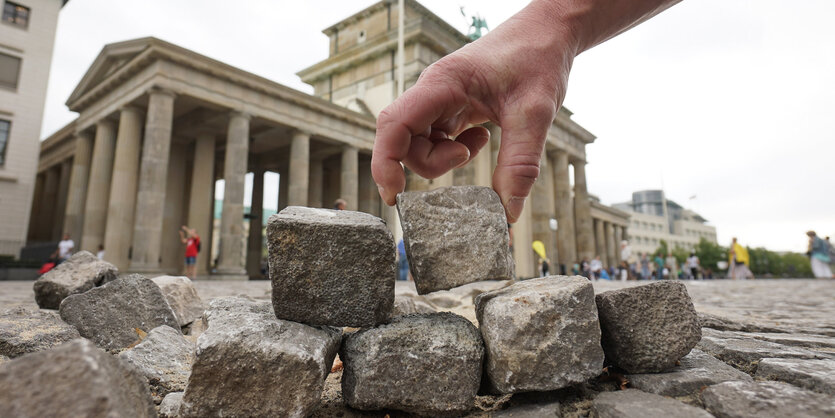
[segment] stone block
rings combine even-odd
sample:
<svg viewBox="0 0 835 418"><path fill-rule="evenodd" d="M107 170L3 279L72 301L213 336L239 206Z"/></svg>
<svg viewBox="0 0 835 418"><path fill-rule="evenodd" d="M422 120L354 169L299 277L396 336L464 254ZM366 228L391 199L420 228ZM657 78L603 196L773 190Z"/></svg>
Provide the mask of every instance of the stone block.
<svg viewBox="0 0 835 418"><path fill-rule="evenodd" d="M292 206L269 218L267 230L272 299L276 317L281 319L315 325L363 327L386 322L391 318L396 277L395 246L390 230L381 219L361 212L329 210Z"/></svg>
<svg viewBox="0 0 835 418"><path fill-rule="evenodd" d="M697 394L704 388L711 385L728 381L753 381L750 376L699 350L693 349L689 354L680 360L680 364L664 373L632 374L625 376L631 387L647 392L664 396L677 397L692 396Z"/></svg>
<svg viewBox="0 0 835 418"><path fill-rule="evenodd" d="M144 380L137 372L117 358L95 347L93 343L83 339L77 339L54 348L22 356L0 366L0 404L2 408L0 415L11 417L45 417L54 416L77 417L153 417L157 416L148 388Z"/></svg>
<svg viewBox="0 0 835 418"><path fill-rule="evenodd" d="M492 413L490 418L556 418L561 417L561 410L559 401L553 401L555 402L514 405L506 409Z"/></svg>
<svg viewBox="0 0 835 418"><path fill-rule="evenodd" d="M600 341L601 335L593 287L588 279L577 276L552 276L515 283L508 287L484 293L475 298L476 314L486 349L485 372L490 391L502 393L556 390L597 376L602 372L604 356Z"/></svg>
<svg viewBox="0 0 835 418"><path fill-rule="evenodd" d="M742 418L776 418L791 417L795 418L828 417L835 416L835 397L806 390L781 382L741 382L737 381L717 384L706 389L702 394L706 409L717 417Z"/></svg>
<svg viewBox="0 0 835 418"><path fill-rule="evenodd" d="M342 394L346 403L353 408L364 410L393 409L419 414L434 416L462 412L472 407L481 381L484 350L480 335L474 325L463 317L450 313L434 313L402 316L394 318L391 323L374 328L367 328L347 336L340 351L340 358L344 364L342 380Z"/></svg>
<svg viewBox="0 0 835 418"><path fill-rule="evenodd" d="M82 293L95 287L116 279L118 271L115 266L107 262L99 260L96 256L86 251L80 251L36 280L33 286L35 294L35 301L41 309L58 309L62 300L70 295Z"/></svg>
<svg viewBox="0 0 835 418"><path fill-rule="evenodd" d="M443 187L429 192L404 192L397 195L397 206L403 230L405 247L411 272L419 294L449 289L477 281L496 279L514 279L514 262L509 246L509 237L505 212L498 195L490 187L466 186Z"/></svg>
<svg viewBox="0 0 835 418"><path fill-rule="evenodd" d="M835 395L835 359L799 359L765 358L759 362L756 373L757 378L782 381L817 392Z"/></svg>
<svg viewBox="0 0 835 418"><path fill-rule="evenodd" d="M756 370L760 360L764 358L792 358L809 359L822 358L822 355L805 349L749 338L719 338L712 336L704 336L698 344L698 348L731 365L747 373L753 374Z"/></svg>
<svg viewBox="0 0 835 418"><path fill-rule="evenodd" d="M269 302L257 302L243 297L225 297L211 300L203 318L209 327L198 338L197 354L183 399L180 415L186 417L228 416L251 417L306 417L318 406L325 380L329 373L341 339L341 330L328 327L314 327L277 319Z"/></svg>
<svg viewBox="0 0 835 418"><path fill-rule="evenodd" d="M594 398L592 408L598 418L667 418L671 417L682 418L712 418L711 414L700 408L686 404L680 401L654 394L644 392L634 389L628 389L620 391L601 393Z"/></svg>
<svg viewBox="0 0 835 418"><path fill-rule="evenodd" d="M136 346L120 353L119 357L136 368L148 381L154 401L158 404L169 392L181 392L185 390L187 384L195 354L195 345L189 341L177 330L168 326L161 326L154 329Z"/></svg>
<svg viewBox="0 0 835 418"><path fill-rule="evenodd" d="M29 310L22 307L18 307L0 313L0 355L12 358L25 354L48 349L81 337L75 328L62 321L55 312Z"/></svg>
<svg viewBox="0 0 835 418"><path fill-rule="evenodd" d="M147 333L158 326L167 325L179 330L179 325L174 313L166 301L159 287L152 281L140 275L128 275L83 293L69 296L61 303L59 312L63 320L77 328L82 337L88 338L101 348L111 351L117 351L127 348L139 340L142 333Z"/></svg>
<svg viewBox="0 0 835 418"><path fill-rule="evenodd" d="M159 418L177 418L180 416L179 411L182 403L184 392L172 392L167 394L160 404L159 407Z"/></svg>
<svg viewBox="0 0 835 418"><path fill-rule="evenodd" d="M203 303L193 283L188 277L180 276L160 276L150 279L159 286L166 300L171 307L175 314L181 327L185 326L200 318L204 309Z"/></svg>
<svg viewBox="0 0 835 418"><path fill-rule="evenodd" d="M689 353L701 338L701 330L699 321L691 300L683 283L675 281L662 281L653 283L600 293L596 297L602 334L602 344L608 361L630 373L649 373L666 371L674 367L677 361Z"/></svg>

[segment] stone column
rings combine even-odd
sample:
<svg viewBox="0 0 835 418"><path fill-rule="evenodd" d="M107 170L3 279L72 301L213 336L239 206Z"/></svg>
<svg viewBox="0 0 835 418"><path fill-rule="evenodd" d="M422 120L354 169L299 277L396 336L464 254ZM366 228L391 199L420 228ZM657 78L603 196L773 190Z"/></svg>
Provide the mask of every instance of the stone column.
<svg viewBox="0 0 835 418"><path fill-rule="evenodd" d="M308 206L309 168L310 134L300 131L295 131L292 136L289 165L288 205L297 206Z"/></svg>
<svg viewBox="0 0 835 418"><path fill-rule="evenodd" d="M220 261L218 267L218 273L224 279L234 279L243 280L247 279L243 256L243 207L245 176L247 172L250 116L242 112L234 111L230 116L227 135L226 152L224 163L224 178L225 182L223 206L221 221Z"/></svg>
<svg viewBox="0 0 835 418"><path fill-rule="evenodd" d="M559 150L555 154L553 170L555 193L555 212L558 226L557 233L557 250L559 258L558 263L566 266L567 271L577 260L577 246L575 238L574 212L569 173L569 164L568 155L565 151Z"/></svg>
<svg viewBox="0 0 835 418"><path fill-rule="evenodd" d="M575 220L577 251L577 258L589 260L594 257L595 249L593 227L591 212L591 205L589 199L586 183L586 179L584 167L585 161L576 161L573 163L574 169L574 198Z"/></svg>
<svg viewBox="0 0 835 418"><path fill-rule="evenodd" d="M211 256L213 221L213 210L214 206L213 197L215 161L215 139L213 135L204 133L197 136L194 147L194 161L192 169L188 217L187 221L190 228L196 229L201 239L201 249L198 253L197 260L197 275L205 277L208 273L211 260Z"/></svg>
<svg viewBox="0 0 835 418"><path fill-rule="evenodd" d="M160 247L160 270L169 274L180 275L184 274L185 245L181 242L178 232L186 222L185 206L186 202L186 188L187 172L186 162L189 150L184 140L171 142L166 184Z"/></svg>
<svg viewBox="0 0 835 418"><path fill-rule="evenodd" d="M90 135L83 132L78 132L75 138L75 150L73 160L72 171L70 177L69 190L64 219L64 232L70 234L71 238L75 240L76 248L80 248L80 244L83 228L83 215L87 192L93 141Z"/></svg>
<svg viewBox="0 0 835 418"><path fill-rule="evenodd" d="M137 187L139 171L139 159L141 146L142 110L132 105L121 109L116 144L112 179L109 198L108 213L104 240L105 252L105 259L121 270L125 270L129 265L129 256L133 230Z"/></svg>
<svg viewBox="0 0 835 418"><path fill-rule="evenodd" d="M493 168L491 156L491 143L494 139L490 139L470 163L474 165L474 180L473 184L479 186L490 187L492 184L492 178Z"/></svg>
<svg viewBox="0 0 835 418"><path fill-rule="evenodd" d="M38 240L38 225L40 217L42 203L41 199L43 192L44 175L40 173L36 173L34 185L32 204L30 212L30 216L28 226L26 240L34 242Z"/></svg>
<svg viewBox="0 0 835 418"><path fill-rule="evenodd" d="M132 254L130 266L131 271L152 273L160 271L160 252L170 149L175 94L169 90L154 89L149 92L149 101L145 125L144 140L142 151L132 242Z"/></svg>
<svg viewBox="0 0 835 418"><path fill-rule="evenodd" d="M606 251L605 228L603 221L598 219L593 219L593 223L594 227L595 235L594 239L595 243L595 256L599 255L604 267L608 267L607 265L608 263Z"/></svg>
<svg viewBox="0 0 835 418"><path fill-rule="evenodd" d="M343 148L342 154L341 175L340 197L347 202L346 210L357 210L358 206L358 148L347 146Z"/></svg>
<svg viewBox="0 0 835 418"><path fill-rule="evenodd" d="M615 262L618 266L622 260L621 257L621 242L623 239L622 230L622 226L614 226L614 231L615 253Z"/></svg>
<svg viewBox="0 0 835 418"><path fill-rule="evenodd" d="M62 162L60 168L59 182L56 200L56 208L54 214L54 218L52 234L52 240L59 240L62 238L64 225L64 221L69 190L69 186L72 168L71 160L67 159Z"/></svg>
<svg viewBox="0 0 835 418"><path fill-rule="evenodd" d="M104 243L105 232L108 210L110 188L112 176L116 129L116 124L108 120L101 120L96 127L96 136L93 151L87 197L84 214L85 218L82 237L81 249L89 251L95 254L98 250L99 245Z"/></svg>
<svg viewBox="0 0 835 418"><path fill-rule="evenodd" d="M532 240L539 240L544 244L547 256L551 262L552 268L551 273L559 272L555 263L558 258L556 246L556 231L552 230L550 226L550 221L555 215L554 183L551 175L552 171L550 162L547 153L542 153L540 160L540 167L542 175L536 180L531 191L531 194L526 204L531 206L532 217L533 221L532 228ZM538 257L535 253L533 258L537 259Z"/></svg>
<svg viewBox="0 0 835 418"><path fill-rule="evenodd" d="M448 187L454 185L454 173L452 170L432 180L431 189L435 189L443 187Z"/></svg>
<svg viewBox="0 0 835 418"><path fill-rule="evenodd" d="M263 236L262 230L263 224L263 200L264 178L264 170L257 166L253 172L253 183L251 205L249 220L249 231L247 245L246 270L250 278L261 278L261 273L262 252Z"/></svg>
<svg viewBox="0 0 835 418"><path fill-rule="evenodd" d="M53 228L53 223L55 211L55 199L58 187L58 179L59 173L57 167L49 167L44 174L45 178L40 201L40 212L36 226L38 232L37 236L39 241L52 241L51 235Z"/></svg>
<svg viewBox="0 0 835 418"><path fill-rule="evenodd" d="M380 216L380 200L379 193L371 173L370 158L362 158L359 163L359 199L358 210L376 216Z"/></svg>
<svg viewBox="0 0 835 418"><path fill-rule="evenodd" d="M617 265L617 258L616 253L617 245L615 241L615 233L614 226L610 222L606 222L604 226L605 226L606 243L606 250L608 265L613 267Z"/></svg>
<svg viewBox="0 0 835 418"><path fill-rule="evenodd" d="M513 237L514 257L516 265L516 273L518 279L534 277L536 273L534 255L532 247L532 213L531 202L526 202L525 206L516 223L512 224L513 232Z"/></svg>
<svg viewBox="0 0 835 418"><path fill-rule="evenodd" d="M308 194L308 204L310 207L319 208L323 207L323 163L321 159L311 159L310 162Z"/></svg>

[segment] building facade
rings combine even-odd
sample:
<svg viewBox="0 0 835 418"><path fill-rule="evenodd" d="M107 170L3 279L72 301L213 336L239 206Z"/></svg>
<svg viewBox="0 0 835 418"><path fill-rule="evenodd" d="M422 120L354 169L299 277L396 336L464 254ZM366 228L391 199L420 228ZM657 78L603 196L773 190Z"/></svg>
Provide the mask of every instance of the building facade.
<svg viewBox="0 0 835 418"><path fill-rule="evenodd" d="M673 201L666 198L663 190L648 190L633 192L631 201L612 205L630 215L628 238L633 252L652 253L658 248L662 240L668 243L669 249L680 248L692 251L702 238L714 243L718 242L715 227L707 224L707 220L691 210L685 208Z"/></svg>
<svg viewBox="0 0 835 418"><path fill-rule="evenodd" d="M56 195L59 187L57 175L39 177L36 184L36 171L43 113L58 16L65 0L22 0L8 1L0 0L2 7L2 16L0 20L0 219L0 255L17 257L19 250L27 240L27 227L30 223L30 208L35 190L48 194L52 201L61 197ZM38 228L47 228L36 220L31 221ZM49 211L45 216L56 216L55 212Z"/></svg>
<svg viewBox="0 0 835 418"><path fill-rule="evenodd" d="M323 31L331 40L329 58L298 73L315 91L310 96L158 39L147 38L107 45L67 101L68 108L79 113L79 118L43 142L38 178L55 174L65 163L72 166L65 187L68 201L54 210L65 212L62 226L80 240L81 249L94 250L104 244L106 258L127 271L179 273L183 250L176 233L182 223L197 228L206 243L215 242L217 258L207 256L212 251L200 251L197 274L221 278L258 277L262 251L263 180L265 171L279 173L278 208L290 205L329 207L336 198L346 199L349 209L364 211L384 218L399 238L396 210L382 204L370 173L370 154L374 141L376 115L396 97L397 7L383 0ZM521 218L513 228L518 277L533 277L537 268L531 241L542 240L553 262L567 265L600 254L616 262L618 237L626 236L627 215L591 200L585 182L586 146L596 138L571 119L571 112L562 108L549 131L540 176ZM408 0L405 17L405 86L411 86L426 66L465 44L469 39L415 1ZM407 190L421 190L450 185L472 184L489 186L501 139L501 128L491 124L491 144L468 165L432 181L408 173ZM219 228L211 226L214 183L222 178L225 184ZM244 219L244 175L253 173L252 213ZM56 223L31 241L55 240ZM573 187L568 171L575 173Z"/></svg>

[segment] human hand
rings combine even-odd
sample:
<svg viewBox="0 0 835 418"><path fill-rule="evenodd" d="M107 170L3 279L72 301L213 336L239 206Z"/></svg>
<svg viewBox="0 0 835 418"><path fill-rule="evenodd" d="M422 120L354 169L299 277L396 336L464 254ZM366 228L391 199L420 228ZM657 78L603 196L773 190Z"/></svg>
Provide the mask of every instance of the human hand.
<svg viewBox="0 0 835 418"><path fill-rule="evenodd" d="M377 133L372 160L372 173L386 204L394 205L396 194L404 190L406 181L400 162L424 178L435 178L472 160L489 140L489 132L482 127L474 125L494 120L502 129L502 139L492 184L504 204L509 222L516 222L539 172L539 164L547 132L564 97L569 73L578 45L570 31L554 26L557 20L535 2L487 35L436 62L424 71L416 84L380 113L377 123Z"/></svg>

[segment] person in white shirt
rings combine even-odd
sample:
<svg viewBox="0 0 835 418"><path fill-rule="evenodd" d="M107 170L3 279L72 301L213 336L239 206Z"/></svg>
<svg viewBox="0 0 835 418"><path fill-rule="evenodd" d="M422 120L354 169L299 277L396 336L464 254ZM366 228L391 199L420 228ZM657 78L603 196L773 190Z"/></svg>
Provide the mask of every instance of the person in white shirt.
<svg viewBox="0 0 835 418"><path fill-rule="evenodd" d="M58 244L57 256L58 264L66 260L72 255L74 247L74 243L69 234L65 233L62 240Z"/></svg>
<svg viewBox="0 0 835 418"><path fill-rule="evenodd" d="M599 279L601 276L601 271L603 267L603 265L599 255L592 260L590 264L590 268L592 273L593 279Z"/></svg>
<svg viewBox="0 0 835 418"><path fill-rule="evenodd" d="M688 272L692 280L696 280L698 276L699 264L699 259L696 255L695 252L691 252L690 257L689 256L686 263L688 268Z"/></svg>
<svg viewBox="0 0 835 418"><path fill-rule="evenodd" d="M97 257L100 260L104 260L105 250L104 251L104 246L100 244L98 248Z"/></svg>

